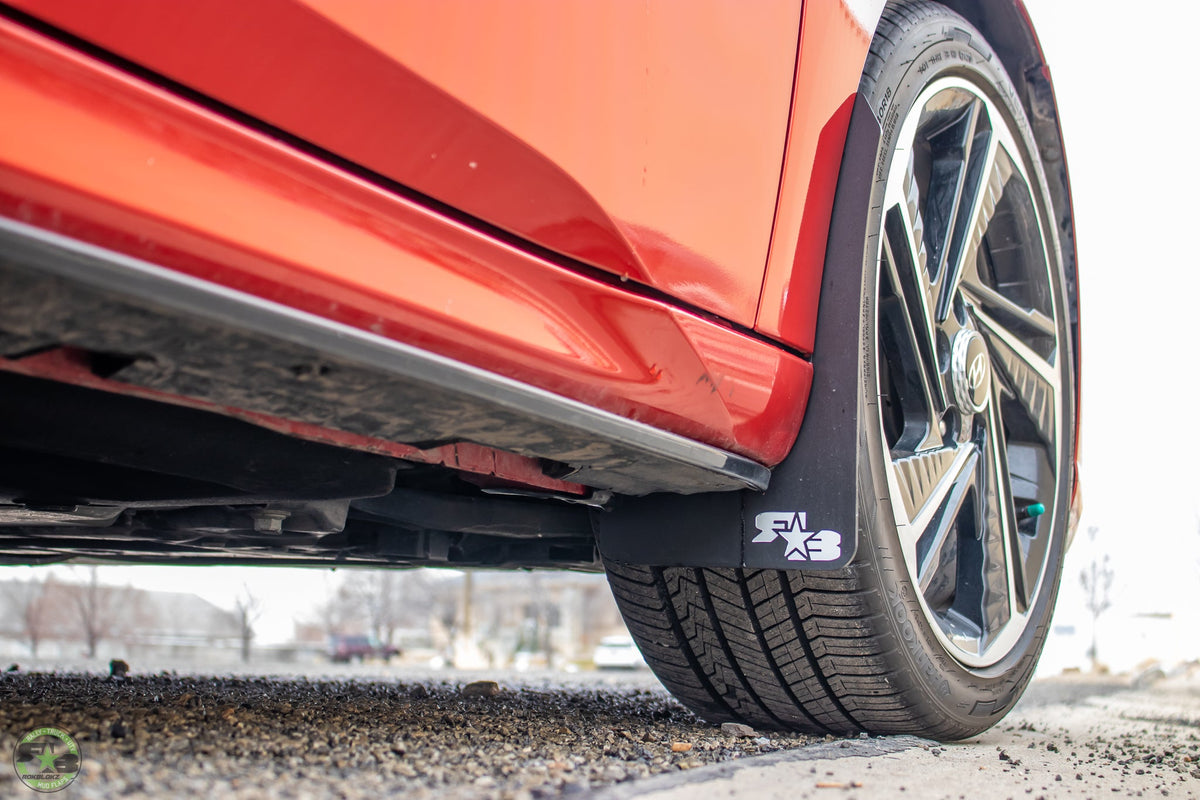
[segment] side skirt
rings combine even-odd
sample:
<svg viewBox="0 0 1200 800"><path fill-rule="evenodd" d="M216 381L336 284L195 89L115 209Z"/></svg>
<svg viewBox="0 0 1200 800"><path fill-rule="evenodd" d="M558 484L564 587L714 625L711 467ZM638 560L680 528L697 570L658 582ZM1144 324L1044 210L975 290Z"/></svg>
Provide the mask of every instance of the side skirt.
<svg viewBox="0 0 1200 800"><path fill-rule="evenodd" d="M552 461L552 477L623 493L726 491L767 487L771 471L755 461L416 347L17 222L0 217L0 294L24 298L23 303L0 310L0 328L37 340L105 351L129 362L110 378L247 410L401 443L431 446L462 440Z"/></svg>

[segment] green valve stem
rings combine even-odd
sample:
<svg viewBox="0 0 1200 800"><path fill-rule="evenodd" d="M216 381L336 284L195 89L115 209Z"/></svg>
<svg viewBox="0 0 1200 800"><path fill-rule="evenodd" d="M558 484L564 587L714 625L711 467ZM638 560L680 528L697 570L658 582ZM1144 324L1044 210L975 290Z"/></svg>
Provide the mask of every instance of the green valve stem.
<svg viewBox="0 0 1200 800"><path fill-rule="evenodd" d="M1045 513L1045 506L1041 503L1034 503L1017 509L1017 514L1016 514L1018 521L1037 517Z"/></svg>

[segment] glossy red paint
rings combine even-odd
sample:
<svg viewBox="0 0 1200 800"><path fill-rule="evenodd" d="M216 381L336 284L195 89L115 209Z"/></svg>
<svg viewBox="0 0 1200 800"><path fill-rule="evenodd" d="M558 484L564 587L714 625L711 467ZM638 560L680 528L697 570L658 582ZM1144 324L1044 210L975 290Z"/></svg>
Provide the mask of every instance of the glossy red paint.
<svg viewBox="0 0 1200 800"><path fill-rule="evenodd" d="M582 3L553 0L449 0L427 3L390 3L365 0L206 0L197 3L148 0L16 0L14 6L188 87L533 243L637 281L749 328L755 320L779 182L800 23L800 0Z"/></svg>
<svg viewBox="0 0 1200 800"><path fill-rule="evenodd" d="M876 0L848 3L843 0L809 0L805 5L789 135L770 252L755 327L759 331L807 353L813 353L818 303L829 227L843 149L853 103L874 29L884 4Z"/></svg>
<svg viewBox="0 0 1200 800"><path fill-rule="evenodd" d="M761 341L657 301L631 294L530 255L7 21L0 21L0 101L7 115L0 129L0 214L430 350L772 465L785 456L797 432L811 382L811 365Z"/></svg>

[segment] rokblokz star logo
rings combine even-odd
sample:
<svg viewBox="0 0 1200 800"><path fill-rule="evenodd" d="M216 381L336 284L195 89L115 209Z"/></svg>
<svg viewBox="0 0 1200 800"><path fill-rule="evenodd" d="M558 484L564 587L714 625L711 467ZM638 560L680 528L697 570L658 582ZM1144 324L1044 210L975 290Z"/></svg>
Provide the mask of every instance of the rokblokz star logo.
<svg viewBox="0 0 1200 800"><path fill-rule="evenodd" d="M79 773L81 762L81 755L78 745L72 736L60 728L49 726L30 731L18 740L13 752L13 765L18 777L26 786L39 792L53 792L63 789L72 782Z"/></svg>
<svg viewBox="0 0 1200 800"><path fill-rule="evenodd" d="M807 530L807 513L794 512L762 512L755 517L755 525L759 532L751 543L771 543L782 537L786 541L785 556L790 561L812 561L823 562L834 561L841 557L842 534L829 530L811 531Z"/></svg>

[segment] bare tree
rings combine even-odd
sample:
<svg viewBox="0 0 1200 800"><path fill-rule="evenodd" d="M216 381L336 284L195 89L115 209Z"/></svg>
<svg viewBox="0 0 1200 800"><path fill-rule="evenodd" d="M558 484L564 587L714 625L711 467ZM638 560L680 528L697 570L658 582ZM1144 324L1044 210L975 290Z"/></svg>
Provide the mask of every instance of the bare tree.
<svg viewBox="0 0 1200 800"><path fill-rule="evenodd" d="M431 570L416 569L392 573L397 584L396 599L396 614L397 624L403 626L406 622L410 627L414 621L422 626L426 626L438 603L435 581L431 576Z"/></svg>
<svg viewBox="0 0 1200 800"><path fill-rule="evenodd" d="M419 620L424 624L435 603L432 583L425 572L419 570L405 571L376 570L353 573L342 586L346 596L353 598L365 621L369 632L385 645L393 645L396 631L408 621ZM326 609L328 615L332 609Z"/></svg>
<svg viewBox="0 0 1200 800"><path fill-rule="evenodd" d="M1110 593L1115 574L1110 564L1109 554L1104 554L1102 560L1094 554L1089 566L1080 571L1081 584L1086 594L1085 605L1092 617L1091 634L1091 645L1088 652L1093 673L1099 668L1097 636L1097 625L1099 617L1111 607ZM1100 529L1095 525L1088 528L1089 539L1093 544Z"/></svg>
<svg viewBox="0 0 1200 800"><path fill-rule="evenodd" d="M348 628L353 625L359 615L358 600L345 580L331 580L326 589L326 598L316 609L316 622L326 637L347 633Z"/></svg>
<svg viewBox="0 0 1200 800"><path fill-rule="evenodd" d="M378 641L386 645L391 645L400 620L399 593L397 575L391 571L377 570L357 573L353 588L359 600L367 622L369 631Z"/></svg>
<svg viewBox="0 0 1200 800"><path fill-rule="evenodd" d="M254 594L248 585L244 584L243 589L236 600L234 612L238 623L241 646L241 657L243 662L249 662L251 653L251 646L255 635L254 624L261 616L263 609L263 603L260 597Z"/></svg>
<svg viewBox="0 0 1200 800"><path fill-rule="evenodd" d="M5 589L6 601L11 611L21 624L22 633L28 644L31 656L36 657L39 645L49 632L54 623L56 615L52 596L53 578L40 576L26 581L12 581L6 584Z"/></svg>
<svg viewBox="0 0 1200 800"><path fill-rule="evenodd" d="M529 602L525 604L523 629L518 641L517 649L544 654L548 660L552 655L550 616L553 605L545 588L542 573L532 570L528 575L529 585Z"/></svg>
<svg viewBox="0 0 1200 800"><path fill-rule="evenodd" d="M122 589L102 585L99 581L99 567L89 566L87 582L70 585L68 591L77 614L77 618L85 643L87 658L95 657L98 643L117 634L124 615L124 607L127 603L128 588Z"/></svg>

